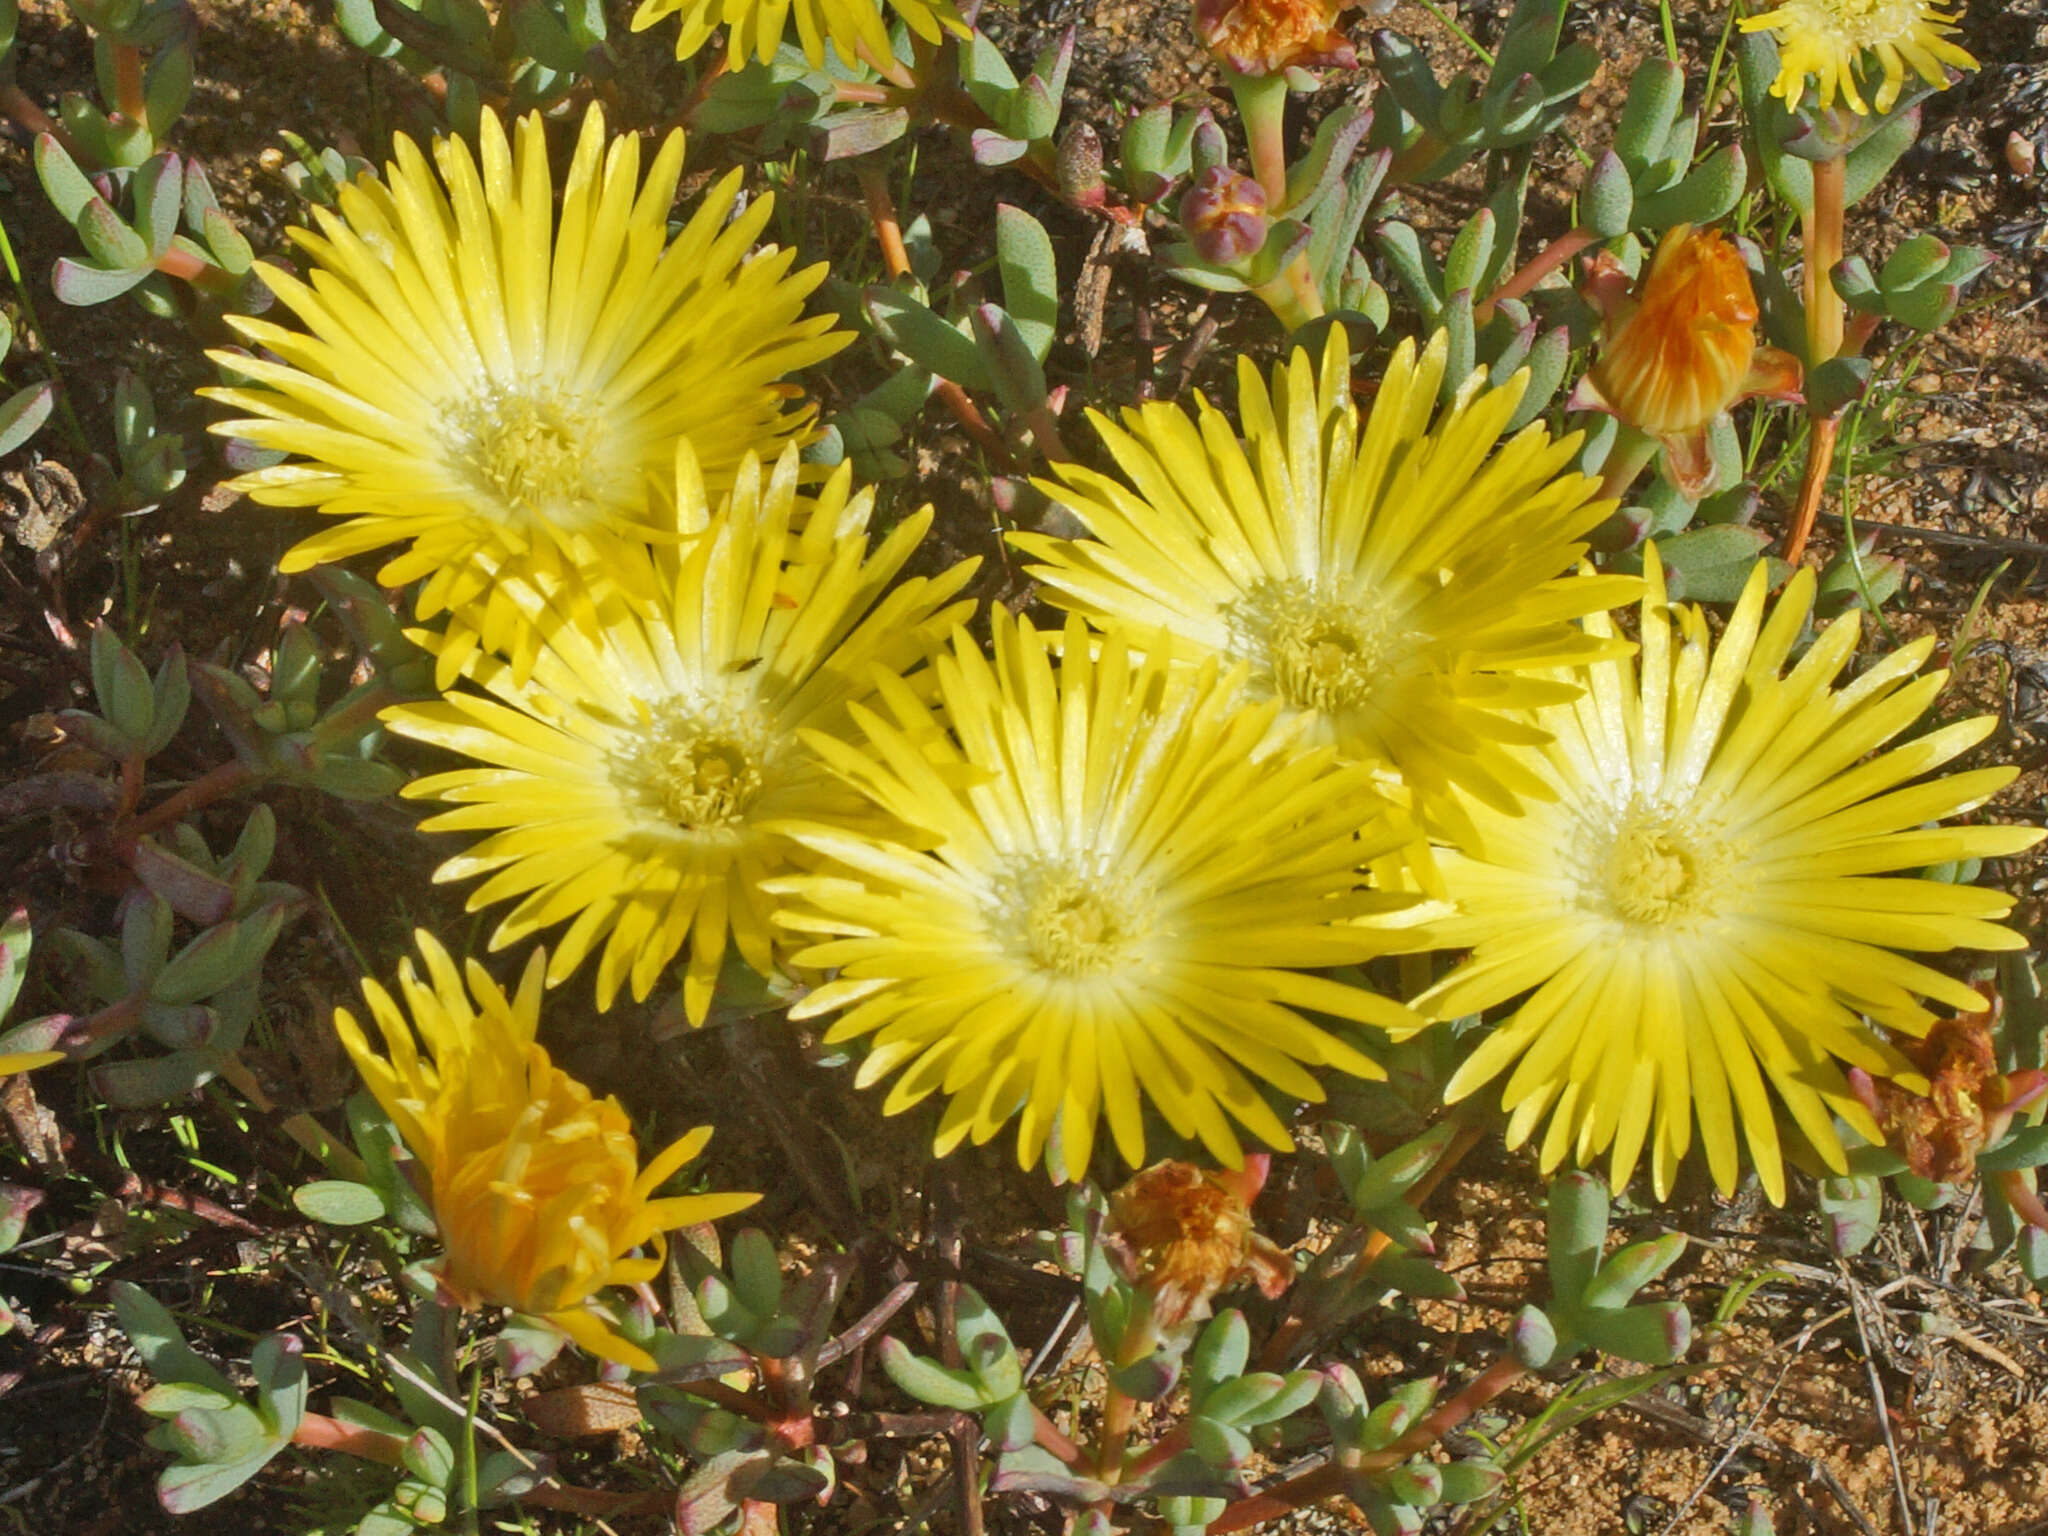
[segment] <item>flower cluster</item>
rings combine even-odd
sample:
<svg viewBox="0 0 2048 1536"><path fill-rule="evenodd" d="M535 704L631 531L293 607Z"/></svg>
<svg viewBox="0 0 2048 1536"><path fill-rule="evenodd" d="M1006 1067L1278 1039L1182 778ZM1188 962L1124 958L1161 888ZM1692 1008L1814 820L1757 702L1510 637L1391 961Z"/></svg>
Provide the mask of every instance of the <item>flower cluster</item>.
<svg viewBox="0 0 2048 1536"><path fill-rule="evenodd" d="M756 250L767 199L738 212L729 178L669 237L682 143L669 137L649 173L589 112L556 210L540 119L398 154L300 238L311 274L262 273L304 327L245 320L226 431L291 457L240 482L257 499L342 518L292 551L293 568L403 542L384 579L418 583L416 641L436 656L438 696L387 710L386 726L455 760L406 791L439 804L425 830L473 837L438 873L499 916L493 949L557 932L510 997L421 938L431 982L400 976L410 1014L366 983L385 1053L344 1013L342 1035L431 1178L451 1294L536 1312L612 1359L635 1360L594 1293L650 1272L634 1250L716 1206L652 1196L700 1137L639 1168L621 1112L556 1071L533 1039L540 990L590 969L599 1009L671 984L697 1024L741 967L776 981L832 1043L861 1042L860 1087L889 1082L889 1113L934 1100L938 1152L1014 1130L1018 1161L1079 1178L1105 1147L1136 1168L1166 1132L1242 1169L1245 1139L1287 1149L1293 1107L1323 1098L1326 1073L1384 1076L1375 1047L1459 1017L1492 1022L1446 1090L1456 1100L1499 1079L1512 1143L1542 1132L1542 1162L1607 1160L1617 1187L1645 1157L1660 1195L1695 1140L1724 1189L1747 1157L1779 1199L1786 1135L1841 1168L1838 1120L1874 1140L1868 1079L1919 1083L1910 1043L1977 994L1906 952L2010 948L2008 896L1909 872L2028 847L2031 830L1929 825L1980 807L2011 769L1922 778L1984 739L1989 721L1958 721L1904 740L1943 686L1921 640L1840 681L1859 639L1850 619L1805 642L1815 583L1802 572L1773 609L1760 564L1717 643L1699 610L1668 602L1654 549L1641 576L1594 573L1583 556L1616 502L1577 467L1581 438L1517 422L1529 375L1454 377L1449 334L1395 346L1362 404L1342 328L1263 373L1240 359L1235 419L1203 398L1093 417L1106 468L1064 461L1038 484L1081 535L1012 534L1063 626L974 609L971 562L908 576L933 519L920 510L874 536L874 492L798 460L810 417L788 375L840 345L786 252ZM1607 326L1582 395L1666 447L1680 484L1703 484L1705 431L1743 393L1792 389L1797 365L1755 341L1757 307L1741 257L1717 234L1677 227L1636 284L1594 263ZM831 6L796 12L806 44L841 35ZM1450 953L1429 986L1406 956ZM716 10L684 6L689 47Z"/></svg>

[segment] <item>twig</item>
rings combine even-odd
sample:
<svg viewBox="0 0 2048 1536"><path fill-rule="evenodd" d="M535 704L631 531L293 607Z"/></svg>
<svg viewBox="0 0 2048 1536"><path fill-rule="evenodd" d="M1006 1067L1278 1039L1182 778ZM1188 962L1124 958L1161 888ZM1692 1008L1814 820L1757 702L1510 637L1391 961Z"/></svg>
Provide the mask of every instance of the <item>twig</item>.
<svg viewBox="0 0 2048 1536"><path fill-rule="evenodd" d="M1862 1349L1866 1373L1891 1469L1901 1526L1906 1536L1917 1536L1901 1462L1892 1429L1890 1412L1863 1314L1868 1299L1859 1283L1851 1276L1845 1262L1838 1259L1842 1282L1850 1297L1852 1316Z"/></svg>
<svg viewBox="0 0 2048 1536"><path fill-rule="evenodd" d="M820 1348L816 1363L818 1369L822 1369L858 1349L895 1315L918 1290L918 1281L905 1280L893 1288L879 1302L847 1329Z"/></svg>
<svg viewBox="0 0 2048 1536"><path fill-rule="evenodd" d="M1713 1466L1664 1525L1658 1536L1669 1536L1747 1442L1771 1407L1793 1365L1799 1360L1796 1353L1786 1361L1763 1400L1744 1427L1735 1435Z"/></svg>

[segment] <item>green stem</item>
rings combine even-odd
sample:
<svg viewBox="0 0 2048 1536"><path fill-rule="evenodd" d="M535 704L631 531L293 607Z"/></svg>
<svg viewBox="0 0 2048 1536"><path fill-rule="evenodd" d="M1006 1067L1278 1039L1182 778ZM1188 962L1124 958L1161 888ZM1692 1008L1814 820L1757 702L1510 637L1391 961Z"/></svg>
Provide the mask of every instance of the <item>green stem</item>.
<svg viewBox="0 0 2048 1536"><path fill-rule="evenodd" d="M1227 70L1229 84L1235 99L1249 146L1254 175L1266 193L1268 215L1278 218L1284 211L1287 189L1287 166L1284 127L1284 115L1288 89L1284 74L1248 75Z"/></svg>
<svg viewBox="0 0 2048 1536"><path fill-rule="evenodd" d="M1326 313L1304 255L1297 255L1278 276L1252 290L1290 332L1297 331Z"/></svg>
<svg viewBox="0 0 2048 1536"><path fill-rule="evenodd" d="M1656 439L1625 422L1620 425L1618 434L1603 465L1600 484L1595 499L1622 499L1657 453L1659 445Z"/></svg>

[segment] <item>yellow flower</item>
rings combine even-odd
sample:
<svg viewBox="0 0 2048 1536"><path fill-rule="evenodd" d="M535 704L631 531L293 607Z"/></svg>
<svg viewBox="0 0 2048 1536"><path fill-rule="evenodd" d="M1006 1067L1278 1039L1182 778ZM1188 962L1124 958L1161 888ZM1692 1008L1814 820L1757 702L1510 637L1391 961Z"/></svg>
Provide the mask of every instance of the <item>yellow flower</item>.
<svg viewBox="0 0 2048 1536"><path fill-rule="evenodd" d="M1819 108L1831 108L1838 94L1859 116L1869 113L1857 81L1872 70L1868 55L1874 54L1884 77L1875 94L1875 111L1885 113L1895 102L1911 70L1937 90L1947 87L1946 64L1967 72L1977 69L1977 61L1951 39L1959 13L1926 0L1786 0L1774 9L1741 20L1743 31L1772 30L1780 46L1780 73L1770 89L1793 111L1800 105L1809 76L1814 79Z"/></svg>
<svg viewBox="0 0 2048 1536"><path fill-rule="evenodd" d="M728 27L728 62L737 69L750 59L771 60L784 39L787 18L793 11L804 55L814 68L823 65L828 41L844 63L853 64L863 56L879 62L895 57L881 0L643 0L632 20L633 31L645 30L671 15L680 15L681 25L675 57L688 58L701 50L718 25ZM936 45L944 30L966 37L968 29L948 0L888 0L889 7L918 37Z"/></svg>
<svg viewBox="0 0 2048 1536"><path fill-rule="evenodd" d="M1833 687L1857 647L1855 616L1829 624L1789 672L1782 670L1813 605L1814 575L1802 569L1766 619L1767 571L1759 564L1716 646L1697 607L1668 604L1653 549L1641 619L1641 669L1620 658L1580 668L1583 699L1541 713L1554 744L1517 752L1556 796L1516 817L1473 805L1474 838L1440 862L1460 914L1430 931L1436 944L1473 954L1415 1003L1436 1019L1466 1015L1530 993L1452 1078L1446 1098L1459 1100L1513 1067L1502 1095L1516 1146L1548 1115L1542 1166L1610 1154L1615 1188L1626 1182L1648 1140L1654 1188L1666 1194L1697 1127L1714 1180L1726 1192L1738 1177L1737 1127L1772 1200L1784 1199L1772 1093L1830 1167L1846 1167L1831 1113L1874 1142L1879 1130L1843 1076L1844 1065L1926 1088L1872 1024L1920 1037L1936 1022L1919 997L1970 1012L1982 1006L1976 991L1895 951L2024 948L2022 936L1996 924L2014 904L2003 892L1893 874L1945 861L2014 855L2043 836L2032 828L1930 825L1978 806L2018 773L1998 766L1914 782L1988 737L1993 717L1957 721L1881 751L1925 715L1946 674L1917 675L1935 642L1919 639Z"/></svg>
<svg viewBox="0 0 2048 1536"><path fill-rule="evenodd" d="M1195 418L1164 402L1124 412L1122 428L1091 417L1129 484L1071 464L1041 488L1085 522L1094 542L1015 534L1012 541L1046 563L1029 568L1051 600L1101 622L1167 630L1190 651L1247 663L1254 696L1275 698L1349 758L1392 765L1420 795L1459 782L1502 810L1544 786L1496 748L1540 739L1524 721L1527 709L1573 696L1545 670L1627 649L1621 641L1590 636L1567 620L1637 596L1635 578L1566 576L1609 506L1589 499L1595 482L1568 469L1578 438L1554 441L1536 424L1493 451L1522 394L1522 375L1489 390L1482 371L1432 424L1448 351L1440 332L1418 358L1412 341L1397 348L1367 420L1354 409L1341 327L1326 346L1319 378L1304 350L1274 370L1270 394L1248 359L1238 365L1244 438L1199 396Z"/></svg>
<svg viewBox="0 0 2048 1536"><path fill-rule="evenodd" d="M250 414L213 429L297 457L231 482L260 503L316 507L342 522L297 544L280 563L289 572L407 539L412 546L379 574L390 585L425 577L421 614L468 602L494 578L604 563L621 546L678 539L677 510L666 498L678 437L695 443L708 482L723 489L747 450L769 451L806 428L808 411L792 411L782 375L832 354L842 342L827 317L801 318L802 302L824 274L822 265L791 275L791 251L747 255L770 214L766 196L736 215L737 169L710 191L672 244L665 230L684 156L681 134L669 134L642 186L638 138L608 139L596 107L584 118L556 217L544 129L537 113L519 122L514 146L493 113L483 113L478 154L458 138L433 142L434 166L412 140L400 136L385 182L366 175L342 190L339 214L315 207L320 233L292 232L313 266L307 281L263 265L263 278L306 329L231 316L244 338L275 357L217 352L214 360L255 383L206 392Z"/></svg>
<svg viewBox="0 0 2048 1536"><path fill-rule="evenodd" d="M994 665L963 630L933 664L938 706L894 680L881 690L890 719L856 708L868 747L813 735L812 746L887 813L931 832L917 848L825 827L792 827L792 836L850 870L775 882L792 900L784 924L827 937L795 957L800 964L839 972L790 1011L797 1020L844 1010L827 1041L875 1037L856 1081L865 1087L901 1070L884 1109L897 1114L937 1091L951 1099L935 1135L938 1152L990 1139L1016 1115L1020 1165L1035 1165L1057 1124L1064 1171L1082 1176L1103 1116L1119 1152L1134 1167L1145 1158L1141 1103L1148 1098L1180 1136L1198 1136L1218 1160L1236 1166L1243 1156L1226 1114L1269 1145L1290 1147L1287 1130L1251 1078L1301 1100L1323 1097L1310 1066L1383 1076L1372 1059L1298 1010L1380 1025L1413 1024L1409 1010L1359 986L1304 972L1359 961L1393 947L1387 932L1351 920L1405 906L1407 900L1371 890L1358 870L1400 845L1365 767L1339 765L1330 749L1260 756L1278 705L1240 705L1241 674L1172 666L1155 644L1140 652L1115 632L1093 642L1075 619L1060 641L998 611L993 618Z"/></svg>
<svg viewBox="0 0 2048 1536"><path fill-rule="evenodd" d="M427 971L423 981L409 956L399 963L399 999L369 978L361 986L383 1046L377 1049L348 1009L336 1009L335 1028L365 1081L428 1176L430 1200L443 1243L442 1281L462 1304L501 1306L544 1318L593 1354L640 1369L654 1369L653 1359L621 1336L596 1299L601 1288L642 1283L660 1271L661 1258L633 1254L666 1231L727 1216L756 1202L756 1194L725 1194L654 1198L654 1191L700 1152L712 1133L702 1127L679 1139L642 1169L628 1117L614 1098L596 1099L587 1087L554 1066L535 1038L546 957L536 950L510 997L472 960L460 971L434 937L421 930L414 937Z"/></svg>
<svg viewBox="0 0 2048 1536"><path fill-rule="evenodd" d="M516 898L491 939L494 950L567 920L548 975L557 984L601 947L595 982L599 1007L608 1007L624 983L641 999L687 945L683 995L692 1021L704 1019L729 942L760 973L777 964L765 880L792 868L801 851L773 827L791 816L866 833L891 830L798 739L800 729L848 730L847 706L921 661L971 605L946 606L972 573L971 563L931 579L895 580L932 520L929 508L906 519L870 554L867 531L873 492L850 497L851 471L841 468L810 506L797 497L797 453L787 448L766 479L751 457L742 464L736 489L702 537L681 550L654 551L656 598L644 605L611 588L594 594L596 625L567 624L520 585L502 588L534 632L521 662L478 651L464 665L483 693L451 693L435 702L394 707L381 717L393 732L444 747L480 764L416 780L404 793L456 805L422 823L425 829L491 833L438 870L442 882L489 876L469 897L470 910ZM686 470L682 499L702 502Z"/></svg>
<svg viewBox="0 0 2048 1536"><path fill-rule="evenodd" d="M1713 476L1706 433L1716 418L1741 400L1757 394L1784 396L1796 391L1801 375L1798 361L1778 348L1757 346L1754 333L1759 313L1748 271L1735 247L1721 234L1678 224L1665 233L1633 292L1618 263L1604 251L1594 258L1588 283L1589 295L1604 314L1599 357L1569 403L1576 409L1599 409L1662 441L1675 483L1694 496L1705 492Z"/></svg>
<svg viewBox="0 0 2048 1536"><path fill-rule="evenodd" d="M31 1071L63 1059L65 1054L61 1051L28 1051L11 1053L0 1053L0 1077Z"/></svg>
<svg viewBox="0 0 2048 1536"><path fill-rule="evenodd" d="M1355 67L1356 52L1336 22L1353 0L1194 0L1194 24L1205 49L1240 74L1271 75L1291 67Z"/></svg>

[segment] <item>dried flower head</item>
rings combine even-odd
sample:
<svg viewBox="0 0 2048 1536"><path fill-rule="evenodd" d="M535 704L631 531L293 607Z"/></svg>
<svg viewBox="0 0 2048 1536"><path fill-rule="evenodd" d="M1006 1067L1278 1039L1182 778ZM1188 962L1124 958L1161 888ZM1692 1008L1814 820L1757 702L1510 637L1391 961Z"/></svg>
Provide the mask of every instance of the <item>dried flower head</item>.
<svg viewBox="0 0 2048 1536"><path fill-rule="evenodd" d="M1939 1020L1922 1040L1906 1042L1901 1049L1919 1074L1894 1080L1876 1079L1858 1068L1849 1073L1852 1085L1883 1131L1886 1143L1903 1156L1912 1172L1935 1183L1956 1183L1975 1175L1977 1153L2004 1137L2015 1115L2048 1094L2048 1075L2035 1068L2006 1074L1998 1064L1994 1034L2003 1001L1994 992L1983 1009Z"/></svg>
<svg viewBox="0 0 2048 1536"><path fill-rule="evenodd" d="M1838 95L1857 115L1869 113L1858 82L1872 73L1872 59L1883 76L1875 94L1875 112L1886 113L1897 99L1910 71L1938 90L1948 85L1947 65L1966 72L1979 68L1976 60L1952 39L1960 12L1925 0L1785 0L1773 9L1741 20L1743 31L1771 30L1780 46L1780 72L1770 89L1796 110L1811 77L1820 109L1832 107Z"/></svg>
<svg viewBox="0 0 2048 1536"><path fill-rule="evenodd" d="M1269 1298L1280 1296L1293 1281L1294 1268L1283 1250L1255 1230L1251 1207L1268 1173L1270 1157L1254 1153L1240 1170L1214 1170L1179 1161L1162 1161L1140 1172L1112 1195L1105 1234L1111 1255L1128 1280L1151 1293L1154 1320L1164 1327L1209 1316L1211 1299L1220 1292L1250 1282Z"/></svg>
<svg viewBox="0 0 2048 1536"><path fill-rule="evenodd" d="M414 934L427 973L423 980L408 956L398 967L399 999L367 977L361 987L384 1048L376 1049L348 1009L336 1009L335 1028L363 1078L428 1176L430 1203L445 1247L440 1278L461 1304L502 1306L543 1318L599 1357L651 1370L653 1359L621 1336L597 1296L604 1287L643 1283L660 1271L662 1259L633 1253L667 1231L729 1215L756 1202L755 1194L727 1194L656 1198L653 1192L700 1152L712 1133L701 1127L673 1143L643 1169L626 1111L554 1066L535 1038L546 955L535 951L514 994L508 995L472 960L461 971L431 934Z"/></svg>
<svg viewBox="0 0 2048 1536"><path fill-rule="evenodd" d="M1675 482L1692 495L1704 490L1711 478L1706 432L1717 417L1743 399L1760 394L1786 397L1799 386L1799 362L1778 348L1757 346L1755 332L1759 312L1748 271L1736 247L1718 232L1678 224L1663 236L1640 280L1632 289L1617 262L1604 252L1593 259L1588 280L1588 294L1604 314L1599 356L1570 402L1574 408L1604 410L1663 442Z"/></svg>
<svg viewBox="0 0 2048 1536"><path fill-rule="evenodd" d="M1241 74L1270 75L1292 67L1357 67L1357 52L1335 22L1352 0L1194 0L1194 27L1204 47L1215 57Z"/></svg>

